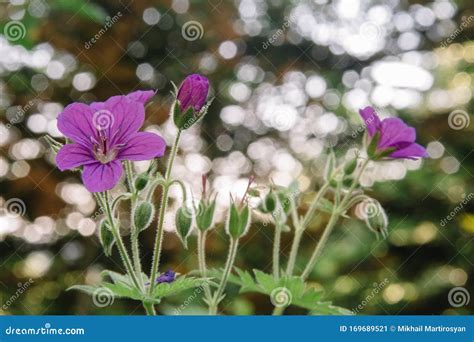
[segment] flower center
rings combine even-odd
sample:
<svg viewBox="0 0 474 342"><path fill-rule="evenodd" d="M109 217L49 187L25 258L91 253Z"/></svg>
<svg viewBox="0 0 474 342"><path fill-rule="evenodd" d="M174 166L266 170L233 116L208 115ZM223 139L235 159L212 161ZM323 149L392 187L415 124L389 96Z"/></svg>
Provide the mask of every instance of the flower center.
<svg viewBox="0 0 474 342"><path fill-rule="evenodd" d="M103 130L99 130L99 141L94 140L94 155L96 159L103 164L106 164L116 159L118 152L117 146L111 146Z"/></svg>

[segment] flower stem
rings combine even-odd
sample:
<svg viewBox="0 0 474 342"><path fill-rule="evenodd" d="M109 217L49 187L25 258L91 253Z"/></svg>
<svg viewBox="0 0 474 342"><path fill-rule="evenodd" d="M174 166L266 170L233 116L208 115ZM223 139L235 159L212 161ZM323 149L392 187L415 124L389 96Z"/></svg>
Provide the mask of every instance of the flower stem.
<svg viewBox="0 0 474 342"><path fill-rule="evenodd" d="M152 316L156 315L156 312L154 308L153 304L144 302L143 305L144 308L148 316Z"/></svg>
<svg viewBox="0 0 474 342"><path fill-rule="evenodd" d="M275 232L273 246L273 275L275 279L279 279L280 269L279 271L280 263L279 261L281 241L282 225L280 222L276 222L275 227Z"/></svg>
<svg viewBox="0 0 474 342"><path fill-rule="evenodd" d="M339 217L338 213L336 208L334 208L329 221L325 228L323 233L310 259L301 276L302 279L304 280L309 276L310 272L314 269L317 259L322 251L333 228Z"/></svg>
<svg viewBox="0 0 474 342"><path fill-rule="evenodd" d="M222 294L224 290L235 261L235 259L238 247L239 240L231 238L229 247L229 251L224 271L221 281L218 288L215 293L209 307L209 315L216 315L219 302L220 302Z"/></svg>
<svg viewBox="0 0 474 342"><path fill-rule="evenodd" d="M340 204L334 207L329 220L320 239L317 244L315 249L301 276L303 280L307 279L316 264L317 260L321 253L324 247L327 242L328 238L332 231L341 214L346 210L345 206L350 199L352 193L359 182L360 178L368 164L369 160L367 159L363 163L359 172L352 182L346 194Z"/></svg>
<svg viewBox="0 0 474 342"><path fill-rule="evenodd" d="M155 281L159 267L163 236L164 232L163 226L164 222L164 218L168 202L168 193L172 167L177 153L180 138L181 134L181 130L178 130L168 161L167 166L165 177L165 183L162 189L162 193L159 214L157 230L154 246L152 268L151 267L149 294L152 295L155 285Z"/></svg>
<svg viewBox="0 0 474 342"><path fill-rule="evenodd" d="M328 179L319 190L312 202L301 223L295 226L295 231L293 240L290 252L290 255L287 266L286 274L290 276L293 274L294 268L300 245L302 236L304 232L309 224L317 208L318 203L329 187L329 181Z"/></svg>
<svg viewBox="0 0 474 342"><path fill-rule="evenodd" d="M272 314L274 316L278 316L282 315L284 311L286 308L286 306L278 306L274 308Z"/></svg>
<svg viewBox="0 0 474 342"><path fill-rule="evenodd" d="M103 200L108 221L113 235L116 241L117 246L121 257L125 267L135 286L140 290L140 284L135 274L127 251L117 226L115 225L112 213L110 208L108 192L103 192Z"/></svg>
<svg viewBox="0 0 474 342"><path fill-rule="evenodd" d="M140 283L141 289L144 289L144 284L142 274L142 270L139 245L138 234L135 234L136 230L134 223L133 217L131 217L131 232L132 230L131 239L131 243L132 257L136 274ZM132 194L131 199L131 215L133 215L133 210L136 206L137 196L134 183L133 174L132 163L129 161L125 161L125 166L126 176L130 193Z"/></svg>
<svg viewBox="0 0 474 342"><path fill-rule="evenodd" d="M288 261L286 272L287 275L290 276L293 274L294 267L296 262L296 259L298 252L301 240L304 230L302 229L295 229L294 237L293 240Z"/></svg>
<svg viewBox="0 0 474 342"><path fill-rule="evenodd" d="M206 231L202 231L198 229L198 241L197 245L198 255L198 262L201 275L203 278L207 277L206 255L205 254L205 245L206 241L207 233ZM211 293L210 288L208 283L206 282L204 286L205 296L209 303L212 298L211 297Z"/></svg>

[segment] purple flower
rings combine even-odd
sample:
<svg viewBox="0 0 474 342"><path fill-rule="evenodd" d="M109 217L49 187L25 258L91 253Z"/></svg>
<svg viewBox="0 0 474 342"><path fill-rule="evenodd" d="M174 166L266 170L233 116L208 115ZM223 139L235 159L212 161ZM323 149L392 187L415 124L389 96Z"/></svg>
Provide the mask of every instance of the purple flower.
<svg viewBox="0 0 474 342"><path fill-rule="evenodd" d="M166 148L166 143L161 137L153 133L145 132L138 132L144 121L145 115L144 104L155 93L152 91L138 91L125 96L115 96L110 98L105 102L97 102L90 105L75 103L68 105L58 117L58 129L74 143L64 145L58 152L56 159L57 167L62 171L83 166L82 179L87 189L92 192L99 192L108 190L113 188L121 178L123 171L121 161L126 160L134 161L147 160L163 156Z"/></svg>
<svg viewBox="0 0 474 342"><path fill-rule="evenodd" d="M367 128L368 136L373 139L377 139L376 149L375 154L399 159L416 159L422 157L429 157L424 147L416 143L416 132L414 128L407 125L400 118L388 118L381 121L374 109L370 106L358 111L364 120Z"/></svg>
<svg viewBox="0 0 474 342"><path fill-rule="evenodd" d="M157 277L156 282L157 284L164 283L169 283L173 282L176 278L176 274L174 271L170 270L169 270L165 272L159 275L161 276Z"/></svg>
<svg viewBox="0 0 474 342"><path fill-rule="evenodd" d="M198 74L191 74L185 78L180 87L178 91L177 98L179 101L181 111L184 112L191 106L195 112L199 112L203 106L205 104L209 89L209 80L205 77Z"/></svg>

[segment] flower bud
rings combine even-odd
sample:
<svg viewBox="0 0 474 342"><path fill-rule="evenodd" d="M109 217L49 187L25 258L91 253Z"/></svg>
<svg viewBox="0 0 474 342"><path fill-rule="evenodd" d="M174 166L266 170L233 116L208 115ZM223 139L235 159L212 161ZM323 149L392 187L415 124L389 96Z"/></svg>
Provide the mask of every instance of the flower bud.
<svg viewBox="0 0 474 342"><path fill-rule="evenodd" d="M142 191L147 186L149 178L148 176L148 172L143 172L136 177L135 182L135 189L138 191Z"/></svg>
<svg viewBox="0 0 474 342"><path fill-rule="evenodd" d="M203 106L205 104L209 89L209 80L205 77L198 74L191 74L185 78L178 91L177 98L179 102L181 111L185 112L188 108L192 107L195 112L199 112Z"/></svg>
<svg viewBox="0 0 474 342"><path fill-rule="evenodd" d="M133 233L137 235L142 231L149 227L153 219L154 215L154 206L149 202L139 202L135 208L134 208L132 217L135 230Z"/></svg>
<svg viewBox="0 0 474 342"><path fill-rule="evenodd" d="M272 190L265 196L265 197L261 204L259 208L261 212L266 213L271 213L276 209L278 200L276 196Z"/></svg>
<svg viewBox="0 0 474 342"><path fill-rule="evenodd" d="M200 118L206 114L208 105L205 105L209 90L209 80L205 77L198 74L192 74L185 78L177 92L176 99L172 109L175 125L180 129L187 129L200 119Z"/></svg>
<svg viewBox="0 0 474 342"><path fill-rule="evenodd" d="M63 145L63 144L59 142L50 136L49 135L45 135L44 138L53 151L55 153L56 153L60 150Z"/></svg>
<svg viewBox="0 0 474 342"><path fill-rule="evenodd" d="M177 210L175 217L176 230L177 234L181 241L186 250L187 248L187 240L192 230L192 214L191 210L185 207L182 207Z"/></svg>
<svg viewBox="0 0 474 342"><path fill-rule="evenodd" d="M198 213L197 211L196 218L196 224L198 228L202 231L205 231L211 228L212 228L214 221L214 215L215 211L216 203L215 199L209 203L206 204L206 202L202 200L199 204Z"/></svg>
<svg viewBox="0 0 474 342"><path fill-rule="evenodd" d="M327 181L331 179L333 175L334 170L336 166L336 160L334 152L331 150L327 158L324 171L324 179Z"/></svg>
<svg viewBox="0 0 474 342"><path fill-rule="evenodd" d="M377 200L371 198L366 200L365 200L359 204L359 208L363 211L361 215L368 228L372 231L379 237L380 234L385 238L388 233L387 229L388 225L388 219L386 214L382 206Z"/></svg>
<svg viewBox="0 0 474 342"><path fill-rule="evenodd" d="M344 166L344 174L347 175L351 175L355 170L357 166L357 158L353 158L346 162Z"/></svg>
<svg viewBox="0 0 474 342"><path fill-rule="evenodd" d="M247 233L250 226L251 218L250 214L250 210L247 204L244 204L242 208L238 208L234 202L231 202L226 222L226 233L234 239L238 239L242 237Z"/></svg>
<svg viewBox="0 0 474 342"><path fill-rule="evenodd" d="M104 250L104 254L109 257L110 257L112 252L112 248L115 242L115 240L108 221L105 219L100 222L99 231L99 239L102 246Z"/></svg>

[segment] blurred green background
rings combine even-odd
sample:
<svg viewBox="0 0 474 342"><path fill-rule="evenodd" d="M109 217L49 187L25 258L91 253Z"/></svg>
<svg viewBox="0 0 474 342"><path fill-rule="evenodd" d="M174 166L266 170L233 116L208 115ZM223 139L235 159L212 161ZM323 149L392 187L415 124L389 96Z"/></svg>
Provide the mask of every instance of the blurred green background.
<svg viewBox="0 0 474 342"><path fill-rule="evenodd" d="M187 74L198 72L210 78L215 101L201 126L185 132L174 173L198 193L201 174L208 173L222 209L228 202L228 193L241 194L250 174L256 176L258 185L286 185L296 178L304 191L315 190L320 182L328 148L333 147L340 158L357 147L361 139L357 109L370 104L379 107L381 116L399 116L417 128L419 142L428 148L428 160L383 162L371 165L363 183L371 187L368 192L384 205L390 220L388 240L378 240L359 220L341 220L312 276L312 285L325 289L327 300L362 314L472 314L474 310L474 194L474 126L470 121L473 107L474 5L471 1L329 0L300 1L270 0L184 0L160 1L2 0L0 10L0 314L144 314L139 303L117 299L105 308L96 307L89 296L64 290L74 284L97 283L104 268L121 271L119 257L105 258L99 245L95 221L100 217L92 197L83 187L77 174L56 170L53 155L42 138L46 134L59 138L55 119L64 107L73 101L90 102L138 89L157 89L154 101L147 109L146 129L161 134L170 144L175 131L168 119L171 82L179 83ZM247 269L258 268L269 272L273 228L256 220L240 248L236 266ZM183 274L197 268L194 238L187 252L173 233L173 213L180 201L176 198L167 217L162 271L172 268ZM227 314L269 314L272 307L268 298L258 295L239 295L231 285L222 309ZM164 301L159 308L162 314L173 314L175 308L187 302L182 314L204 313L202 302L190 292ZM221 267L225 261L227 241L220 224L207 241L210 267ZM319 237L325 218L320 218L306 235L297 267L301 269ZM145 262L148 270L154 234L152 228L140 237ZM289 254L290 234L283 235L283 258ZM147 162L134 165L139 171L147 168ZM289 314L304 313L290 308ZM128 224L123 216L124 235Z"/></svg>

